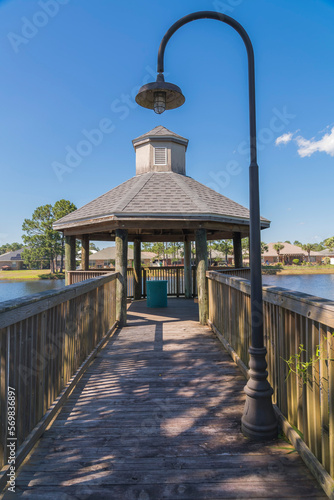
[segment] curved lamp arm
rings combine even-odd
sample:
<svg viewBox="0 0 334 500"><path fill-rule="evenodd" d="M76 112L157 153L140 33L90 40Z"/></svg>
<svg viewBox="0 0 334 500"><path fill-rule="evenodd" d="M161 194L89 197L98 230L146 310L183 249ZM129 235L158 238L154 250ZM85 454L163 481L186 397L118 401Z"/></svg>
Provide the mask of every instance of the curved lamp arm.
<svg viewBox="0 0 334 500"><path fill-rule="evenodd" d="M249 109L250 133L251 163L257 163L256 130L255 96L255 74L254 53L251 41L246 31L237 21L230 17L221 13L212 11L200 11L185 16L173 24L166 33L161 41L158 53L157 72L162 74L164 71L164 56L167 43L175 32L184 25L195 20L204 19L212 19L217 20L229 25L237 31L241 37L246 47L248 59L248 74L249 96Z"/></svg>

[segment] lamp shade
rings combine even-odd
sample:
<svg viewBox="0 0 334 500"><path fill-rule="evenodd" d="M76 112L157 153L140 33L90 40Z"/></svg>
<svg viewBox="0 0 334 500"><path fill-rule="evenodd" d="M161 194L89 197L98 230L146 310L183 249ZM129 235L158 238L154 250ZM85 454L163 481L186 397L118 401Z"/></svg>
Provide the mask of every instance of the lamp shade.
<svg viewBox="0 0 334 500"><path fill-rule="evenodd" d="M181 106L185 102L185 98L182 93L181 89L177 86L171 83L165 82L163 79L163 75L159 74L156 82L149 83L141 87L135 99L137 103L142 107L155 110L159 114L165 110L174 109Z"/></svg>

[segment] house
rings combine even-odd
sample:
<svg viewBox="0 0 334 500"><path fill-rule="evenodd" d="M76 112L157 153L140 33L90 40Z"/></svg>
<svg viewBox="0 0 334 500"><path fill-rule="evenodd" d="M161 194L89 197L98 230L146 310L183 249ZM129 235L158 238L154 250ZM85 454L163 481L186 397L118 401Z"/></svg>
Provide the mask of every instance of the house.
<svg viewBox="0 0 334 500"><path fill-rule="evenodd" d="M279 251L279 256L274 247L278 242L267 243L268 249L269 250L263 253L263 263L268 264L276 263L280 262L284 264L292 264L294 259L298 259L300 262L308 260L308 253L300 247L289 243L280 243L285 247ZM310 256L311 261L315 262L315 256L316 252L311 251Z"/></svg>
<svg viewBox="0 0 334 500"><path fill-rule="evenodd" d="M324 263L328 257L331 265L334 265L334 250L324 249L326 250L324 250L317 252L311 252L315 254L316 262L320 263Z"/></svg>
<svg viewBox="0 0 334 500"><path fill-rule="evenodd" d="M102 269L103 268L113 268L115 264L116 254L116 246L111 246L113 247L108 247L92 254L89 257L89 267L92 268ZM151 265L153 260L156 258L156 254L152 252L146 252L142 251L141 256L142 264L147 265ZM128 266L132 267L134 257L134 253L132 248L128 248Z"/></svg>
<svg viewBox="0 0 334 500"><path fill-rule="evenodd" d="M21 248L21 249L5 253L5 254L0 255L0 269L1 269L6 266L7 266L12 270L19 270L24 268L24 262L22 257L22 253L24 249L25 248Z"/></svg>
<svg viewBox="0 0 334 500"><path fill-rule="evenodd" d="M179 249L173 253L169 253L164 257L160 256L160 258L156 257L153 261L153 265L172 266L170 265L183 266L184 264L184 251ZM215 250L211 248L208 248L208 266L226 266L226 257L225 253ZM227 257L227 264L231 266L234 262L234 256L229 254ZM191 261L194 266L196 262L195 253L193 253Z"/></svg>

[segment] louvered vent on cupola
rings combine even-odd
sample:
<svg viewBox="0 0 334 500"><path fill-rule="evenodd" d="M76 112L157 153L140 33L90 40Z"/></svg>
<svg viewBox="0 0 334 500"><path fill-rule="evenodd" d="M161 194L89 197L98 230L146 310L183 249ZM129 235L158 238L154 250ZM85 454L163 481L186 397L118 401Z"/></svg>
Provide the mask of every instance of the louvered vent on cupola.
<svg viewBox="0 0 334 500"><path fill-rule="evenodd" d="M185 175L185 155L188 143L188 140L180 136L161 126L159 126L154 129L139 137L133 141L136 154L136 175L143 174L149 172L172 172Z"/></svg>
<svg viewBox="0 0 334 500"><path fill-rule="evenodd" d="M167 163L167 148L163 147L154 147L154 165L166 165Z"/></svg>

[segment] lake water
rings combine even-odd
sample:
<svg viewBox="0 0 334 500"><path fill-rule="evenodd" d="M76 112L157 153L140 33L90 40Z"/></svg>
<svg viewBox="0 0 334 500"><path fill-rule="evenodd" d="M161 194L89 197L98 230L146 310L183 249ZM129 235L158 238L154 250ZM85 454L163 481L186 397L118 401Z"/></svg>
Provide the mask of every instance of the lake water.
<svg viewBox="0 0 334 500"><path fill-rule="evenodd" d="M263 285L271 285L301 292L319 297L325 298L330 300L334 300L334 274L326 274L320 275L263 275Z"/></svg>
<svg viewBox="0 0 334 500"><path fill-rule="evenodd" d="M263 275L263 284L276 286L302 292L334 301L334 274L326 275L304 275L300 276L294 275ZM22 281L16 282L4 281L0 281L0 302L37 293L42 291L62 289L65 285L65 280L32 280L30 281Z"/></svg>
<svg viewBox="0 0 334 500"><path fill-rule="evenodd" d="M11 300L16 298L25 296L48 290L56 290L65 287L65 280L41 280L19 281L8 281L2 280L0 283L0 302Z"/></svg>

